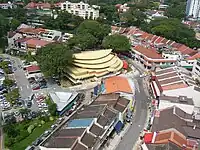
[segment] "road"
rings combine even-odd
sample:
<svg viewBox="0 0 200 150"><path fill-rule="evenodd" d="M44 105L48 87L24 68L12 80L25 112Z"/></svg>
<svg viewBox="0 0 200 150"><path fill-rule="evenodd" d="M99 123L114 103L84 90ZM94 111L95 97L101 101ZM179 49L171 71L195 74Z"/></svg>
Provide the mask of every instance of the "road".
<svg viewBox="0 0 200 150"><path fill-rule="evenodd" d="M143 89L145 89L143 81L143 79L138 77L133 77L136 88L135 98L136 100L136 107L135 116L133 116L132 123L132 124L129 129L123 137L116 149L117 150L132 150L138 139L142 130L144 129L144 126L146 122L147 118L148 100L148 96L145 90ZM133 62L133 64L141 74L144 72L143 68L136 66Z"/></svg>

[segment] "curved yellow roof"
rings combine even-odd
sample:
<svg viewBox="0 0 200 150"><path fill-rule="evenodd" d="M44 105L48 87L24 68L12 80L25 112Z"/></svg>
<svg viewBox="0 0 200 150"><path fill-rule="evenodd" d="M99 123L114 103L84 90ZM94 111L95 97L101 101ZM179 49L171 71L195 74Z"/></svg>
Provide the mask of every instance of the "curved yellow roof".
<svg viewBox="0 0 200 150"><path fill-rule="evenodd" d="M80 68L95 69L100 69L112 67L114 65L118 62L121 61L117 56L114 56L112 59L104 63L98 64L85 64L77 63L73 63L74 65L80 67Z"/></svg>
<svg viewBox="0 0 200 150"><path fill-rule="evenodd" d="M102 50L88 51L83 52L72 55L74 56L74 59L85 60L90 60L99 59L105 57L111 53L112 51L112 49L105 49L107 50Z"/></svg>
<svg viewBox="0 0 200 150"><path fill-rule="evenodd" d="M72 60L76 63L85 64L101 64L109 61L116 55L112 54L110 54L104 57L99 59L89 60L82 60L76 59Z"/></svg>
<svg viewBox="0 0 200 150"><path fill-rule="evenodd" d="M122 69L123 65L123 63L119 58L119 61L118 61L114 64L113 65L103 69L85 69L73 66L74 67L68 67L66 73L70 76L76 80L80 79L84 79L92 77L99 77L107 74L112 72L116 72Z"/></svg>

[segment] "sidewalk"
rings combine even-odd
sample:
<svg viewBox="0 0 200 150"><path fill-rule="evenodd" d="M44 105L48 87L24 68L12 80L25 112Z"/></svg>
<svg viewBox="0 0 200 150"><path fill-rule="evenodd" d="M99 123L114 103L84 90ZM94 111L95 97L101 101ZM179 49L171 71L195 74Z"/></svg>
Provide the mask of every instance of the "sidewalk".
<svg viewBox="0 0 200 150"><path fill-rule="evenodd" d="M118 145L123 137L129 129L131 125L130 124L129 122L123 129L120 133L121 134L116 134L115 133L114 138L111 139L107 142L109 143L107 147L106 145L103 149L104 150L115 150Z"/></svg>

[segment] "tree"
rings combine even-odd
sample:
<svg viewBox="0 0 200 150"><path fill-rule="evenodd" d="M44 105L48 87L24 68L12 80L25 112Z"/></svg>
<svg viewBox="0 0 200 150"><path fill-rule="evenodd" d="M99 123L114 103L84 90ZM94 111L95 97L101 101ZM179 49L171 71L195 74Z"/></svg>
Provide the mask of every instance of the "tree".
<svg viewBox="0 0 200 150"><path fill-rule="evenodd" d="M7 88L11 87L14 83L14 81L10 79L9 79L7 76L3 82L3 85L7 87Z"/></svg>
<svg viewBox="0 0 200 150"><path fill-rule="evenodd" d="M122 21L126 22L126 26L136 26L138 27L142 25L142 24L146 24L145 20L147 19L146 15L139 9L135 7L131 7L127 12L123 13L121 17L120 17Z"/></svg>
<svg viewBox="0 0 200 150"><path fill-rule="evenodd" d="M153 34L160 36L162 36L168 39L173 40L179 43L185 44L190 47L192 48L197 47L197 48L200 47L200 42L195 39L195 32L191 29L189 29L186 25L182 24L180 20L178 19L171 18L167 19L156 19L150 22L147 27L142 27L142 30L146 31Z"/></svg>
<svg viewBox="0 0 200 150"><path fill-rule="evenodd" d="M8 93L6 95L6 100L10 102L11 104L15 104L17 99L19 98L20 94L19 93L19 89L17 88L15 89L14 89Z"/></svg>
<svg viewBox="0 0 200 150"><path fill-rule="evenodd" d="M14 18L10 21L10 26L12 30L16 30L17 28L21 23L20 21Z"/></svg>
<svg viewBox="0 0 200 150"><path fill-rule="evenodd" d="M48 105L48 108L49 112L52 116L56 116L57 114L57 105L55 103L51 103L53 104Z"/></svg>
<svg viewBox="0 0 200 150"><path fill-rule="evenodd" d="M76 47L80 48L81 50L90 49L96 46L97 42L97 40L92 34L88 33L87 33L83 35L81 34L77 35L76 34L73 38L69 39L68 44L71 48Z"/></svg>
<svg viewBox="0 0 200 150"><path fill-rule="evenodd" d="M70 50L69 46L68 46L64 44L60 44L55 43L51 44L38 50L38 51L36 55L36 59L38 62L40 66L40 68L45 75L45 76L49 77L56 76L62 77L63 74L66 67L70 65L71 65L73 59L72 56L73 52Z"/></svg>
<svg viewBox="0 0 200 150"><path fill-rule="evenodd" d="M77 34L83 34L81 35L87 34L88 34L88 33L92 35L96 38L98 39L98 43L101 43L104 37L108 35L111 31L111 27L108 25L102 24L96 21L92 20L86 20L82 22L77 29Z"/></svg>
<svg viewBox="0 0 200 150"><path fill-rule="evenodd" d="M111 35L104 38L102 45L105 48L110 48L114 50L119 52L122 51L126 51L130 50L131 45L128 38L125 36L117 34L113 34L115 35Z"/></svg>
<svg viewBox="0 0 200 150"><path fill-rule="evenodd" d="M61 12L58 13L58 17L55 19L51 17L47 17L44 21L45 22L44 25L46 28L55 29L63 31L71 31L75 29L83 20L84 19L78 16L76 16L65 11Z"/></svg>

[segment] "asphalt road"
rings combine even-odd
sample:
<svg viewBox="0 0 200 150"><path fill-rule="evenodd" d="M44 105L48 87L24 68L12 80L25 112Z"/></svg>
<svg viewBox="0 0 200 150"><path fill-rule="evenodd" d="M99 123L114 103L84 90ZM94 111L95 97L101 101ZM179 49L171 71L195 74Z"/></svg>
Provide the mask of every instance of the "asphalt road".
<svg viewBox="0 0 200 150"><path fill-rule="evenodd" d="M132 150L132 149L134 145L137 141L141 131L143 130L145 122L146 122L147 114L147 104L148 96L147 98L145 91L144 93L143 82L141 78L137 80L139 85L139 90L136 90L136 97L135 95L136 101L136 111L135 116L133 116L132 124L128 131L127 132L124 136L119 144L116 149L117 150Z"/></svg>
<svg viewBox="0 0 200 150"><path fill-rule="evenodd" d="M143 131L147 118L148 102L148 97L145 91L144 92L145 87L144 89L143 79L137 76L140 76L138 75L134 77L133 75L133 80L135 84L136 91L135 95L136 103L136 107L135 116L133 116L132 123L131 127L129 129L123 137L116 149L117 150L132 150L138 139L140 135L141 131ZM138 70L140 74L142 74L144 73L144 69L133 61L132 64Z"/></svg>

